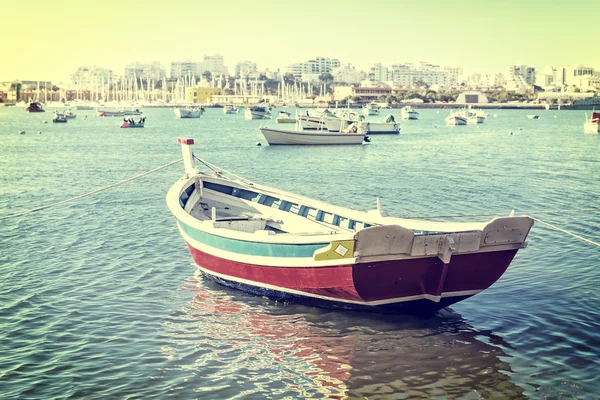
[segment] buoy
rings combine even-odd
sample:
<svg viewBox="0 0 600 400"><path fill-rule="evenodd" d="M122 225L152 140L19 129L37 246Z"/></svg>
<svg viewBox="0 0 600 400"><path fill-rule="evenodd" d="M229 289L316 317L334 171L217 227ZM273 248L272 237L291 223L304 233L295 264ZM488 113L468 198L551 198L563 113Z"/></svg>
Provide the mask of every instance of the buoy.
<svg viewBox="0 0 600 400"><path fill-rule="evenodd" d="M24 131L20 131L19 134L22 134L20 135L27 133Z"/></svg>
<svg viewBox="0 0 600 400"><path fill-rule="evenodd" d="M48 123L47 120L43 120L43 124L47 124Z"/></svg>
<svg viewBox="0 0 600 400"><path fill-rule="evenodd" d="M260 146L259 147L262 145L259 141L258 143L257 141L256 146Z"/></svg>

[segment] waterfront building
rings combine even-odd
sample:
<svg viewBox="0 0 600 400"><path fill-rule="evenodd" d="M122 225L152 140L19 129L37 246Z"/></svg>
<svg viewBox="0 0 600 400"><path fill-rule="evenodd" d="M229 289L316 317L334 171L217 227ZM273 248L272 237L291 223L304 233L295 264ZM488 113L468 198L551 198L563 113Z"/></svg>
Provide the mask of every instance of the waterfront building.
<svg viewBox="0 0 600 400"><path fill-rule="evenodd" d="M481 92L475 91L467 91L462 93L457 97L456 102L458 104L472 104L489 103L487 96Z"/></svg>
<svg viewBox="0 0 600 400"><path fill-rule="evenodd" d="M254 77L258 71L258 68L257 63L249 61L241 61L236 64L235 69L235 77L240 78L238 77L247 76Z"/></svg>
<svg viewBox="0 0 600 400"><path fill-rule="evenodd" d="M362 101L369 101L378 100L380 96L388 96L392 94L392 87L376 87L354 86L335 86L334 89L334 100L339 101L347 98L351 98L356 96L360 97Z"/></svg>
<svg viewBox="0 0 600 400"><path fill-rule="evenodd" d="M335 83L336 82L352 84L359 84L365 77L364 72L357 70L356 67L350 64L347 64L333 69L331 73L333 75Z"/></svg>
<svg viewBox="0 0 600 400"><path fill-rule="evenodd" d="M141 79L158 81L166 77L166 71L164 67L158 62L145 63L135 62L127 65L124 70L124 74L125 78L141 78Z"/></svg>
<svg viewBox="0 0 600 400"><path fill-rule="evenodd" d="M333 59L326 57L320 57L320 56L315 59L297 63L289 64L286 68L286 73L290 73L297 79L307 82L318 81L320 75L326 73L331 73L333 69L340 67L342 63L337 59Z"/></svg>
<svg viewBox="0 0 600 400"><path fill-rule="evenodd" d="M205 87L193 87L191 88L186 88L185 97L185 101L188 103L197 103L204 104L211 103L212 96L218 96L223 95L223 88Z"/></svg>

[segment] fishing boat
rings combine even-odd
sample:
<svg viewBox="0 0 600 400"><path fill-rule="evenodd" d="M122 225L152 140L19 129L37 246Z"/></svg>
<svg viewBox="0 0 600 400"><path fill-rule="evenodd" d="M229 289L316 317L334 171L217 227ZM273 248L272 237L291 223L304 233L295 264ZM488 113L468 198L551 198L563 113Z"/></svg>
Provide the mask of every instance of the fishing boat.
<svg viewBox="0 0 600 400"><path fill-rule="evenodd" d="M141 115L143 114L143 112L136 108L136 109L131 108L133 109L123 109L123 112L125 116Z"/></svg>
<svg viewBox="0 0 600 400"><path fill-rule="evenodd" d="M25 111L28 112L32 113L35 112L45 112L45 111L42 107L41 103L37 102L31 102L28 107L25 108Z"/></svg>
<svg viewBox="0 0 600 400"><path fill-rule="evenodd" d="M359 145L369 140L365 133L361 133L356 131L352 132L331 132L327 130L303 130L300 125L297 125L295 130L276 129L268 127L261 127L260 130L269 145L350 145L352 144Z"/></svg>
<svg viewBox="0 0 600 400"><path fill-rule="evenodd" d="M68 121L65 115L56 111L55 110L52 120L53 123L67 123Z"/></svg>
<svg viewBox="0 0 600 400"><path fill-rule="evenodd" d="M401 119L404 120L417 120L419 115L419 113L412 108L412 107L408 105L404 107L403 107L401 111Z"/></svg>
<svg viewBox="0 0 600 400"><path fill-rule="evenodd" d="M221 284L261 296L322 306L373 310L382 308L403 312L428 314L470 297L488 288L502 276L519 250L526 247L526 240L534 221L524 216L498 217L486 222L437 222L390 217L383 209L378 198L376 209L365 212L337 206L245 180L202 161L211 168L210 172L197 171L192 151L193 139L177 138L182 148L185 173L168 191L166 202L196 264L203 275Z"/></svg>
<svg viewBox="0 0 600 400"><path fill-rule="evenodd" d="M114 117L127 116L142 115L142 112L138 109L129 109L107 110L97 109L96 113L98 117Z"/></svg>
<svg viewBox="0 0 600 400"><path fill-rule="evenodd" d="M456 115L465 119L468 125L475 124L483 123L485 121L486 117L482 114L470 109L461 109L454 112L453 115Z"/></svg>
<svg viewBox="0 0 600 400"><path fill-rule="evenodd" d="M363 107L363 112L365 116L378 115L379 115L380 111L379 112L380 108L374 101Z"/></svg>
<svg viewBox="0 0 600 400"><path fill-rule="evenodd" d="M75 119L76 117L76 113L75 115L72 111L68 110L64 113L65 118L70 119Z"/></svg>
<svg viewBox="0 0 600 400"><path fill-rule="evenodd" d="M280 111L276 120L277 123L296 123L296 118L293 117L292 118L290 113L286 111Z"/></svg>
<svg viewBox="0 0 600 400"><path fill-rule="evenodd" d="M586 115L586 121L584 124L584 133L595 134L599 134L600 132L600 112L592 112L591 118L588 119L587 112Z"/></svg>
<svg viewBox="0 0 600 400"><path fill-rule="evenodd" d="M445 118L445 122L447 126L467 125L468 121L465 117L455 114L453 114Z"/></svg>
<svg viewBox="0 0 600 400"><path fill-rule="evenodd" d="M269 108L262 106L258 107L250 107L246 108L245 115L245 119L247 120L262 119L270 119L271 117L271 113Z"/></svg>
<svg viewBox="0 0 600 400"><path fill-rule="evenodd" d="M369 120L367 121L362 121L358 123L359 127L358 132L368 134L400 134L400 128L398 124L397 124L393 115L388 115L384 120L376 121Z"/></svg>
<svg viewBox="0 0 600 400"><path fill-rule="evenodd" d="M223 108L223 113L226 114L235 114L239 113L239 108L233 105L225 105Z"/></svg>
<svg viewBox="0 0 600 400"><path fill-rule="evenodd" d="M146 117L142 118L137 122L133 120L125 120L121 123L120 128L144 128L145 122L145 118Z"/></svg>
<svg viewBox="0 0 600 400"><path fill-rule="evenodd" d="M173 111L177 118L200 118L203 112L201 108L199 107L187 107L183 108L174 108Z"/></svg>
<svg viewBox="0 0 600 400"><path fill-rule="evenodd" d="M99 110L101 109L95 111L98 117L111 117L124 116L125 114L123 110Z"/></svg>
<svg viewBox="0 0 600 400"><path fill-rule="evenodd" d="M540 116L538 115L527 115L527 118L536 120L540 118Z"/></svg>

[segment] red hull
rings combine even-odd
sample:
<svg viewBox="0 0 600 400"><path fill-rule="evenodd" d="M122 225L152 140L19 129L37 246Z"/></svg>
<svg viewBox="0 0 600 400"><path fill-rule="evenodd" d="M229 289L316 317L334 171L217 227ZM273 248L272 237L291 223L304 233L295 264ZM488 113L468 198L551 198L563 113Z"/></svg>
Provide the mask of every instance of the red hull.
<svg viewBox="0 0 600 400"><path fill-rule="evenodd" d="M242 263L220 258L198 250L187 244L195 263L207 273L215 273L220 280L239 282L246 286L291 293L297 295L361 305L381 305L419 301L440 302L441 297L445 297L440 308L468 297L491 286L505 272L518 250L509 250L459 255L453 255L449 264L445 264L437 257L372 262L325 267L276 267Z"/></svg>

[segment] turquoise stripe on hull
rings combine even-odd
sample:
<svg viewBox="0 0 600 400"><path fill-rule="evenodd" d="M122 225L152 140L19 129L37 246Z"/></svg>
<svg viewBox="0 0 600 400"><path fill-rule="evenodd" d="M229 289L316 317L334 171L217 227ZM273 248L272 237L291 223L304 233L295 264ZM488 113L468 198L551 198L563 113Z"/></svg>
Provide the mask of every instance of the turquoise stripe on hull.
<svg viewBox="0 0 600 400"><path fill-rule="evenodd" d="M206 245L222 250L234 253L257 256L298 258L301 257L308 257L312 258L315 251L329 245L329 243L309 244L275 244L237 240L210 234L194 228L178 220L178 223L182 230L191 238Z"/></svg>

